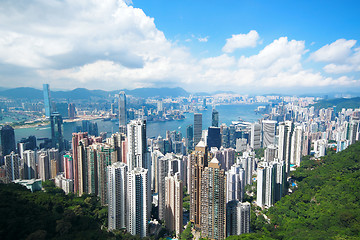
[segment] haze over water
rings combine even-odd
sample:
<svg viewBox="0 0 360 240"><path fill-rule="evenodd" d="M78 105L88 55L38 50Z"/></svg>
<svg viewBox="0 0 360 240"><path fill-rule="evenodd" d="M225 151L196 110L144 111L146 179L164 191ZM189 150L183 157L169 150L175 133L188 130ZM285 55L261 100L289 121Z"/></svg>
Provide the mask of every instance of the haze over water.
<svg viewBox="0 0 360 240"><path fill-rule="evenodd" d="M255 109L259 106L265 104L244 104L242 105L225 105L217 106L216 108L219 113L219 124L224 123L229 126L232 121L236 121L240 118L245 121L252 122L256 121L263 116L255 113ZM154 122L147 122L147 137L155 137L159 136L165 137L168 129L170 131L175 130L180 131L185 138L186 136L186 128L189 124L193 124L193 113L185 113L185 120L176 121ZM31 128L25 128L15 129L15 137L17 142L22 138L34 135L38 138L51 138L51 130L50 125L46 126ZM118 131L118 125L111 121L95 120L98 125L99 132L107 132L108 136ZM73 132L75 132L76 126L81 126L81 121L77 122L64 123L64 138L70 141ZM202 111L203 117L203 129L207 129L211 124L211 116L212 110L211 106L208 106L209 109Z"/></svg>

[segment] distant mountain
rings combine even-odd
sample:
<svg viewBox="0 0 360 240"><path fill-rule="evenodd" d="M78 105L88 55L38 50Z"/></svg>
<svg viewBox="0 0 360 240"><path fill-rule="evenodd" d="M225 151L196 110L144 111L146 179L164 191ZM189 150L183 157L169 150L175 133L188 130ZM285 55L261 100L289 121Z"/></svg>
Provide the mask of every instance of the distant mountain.
<svg viewBox="0 0 360 240"><path fill-rule="evenodd" d="M341 111L342 108L359 108L360 106L360 97L355 97L357 98L338 98L325 100L321 100L315 104L313 105L315 109L327 108L335 106L337 107L337 111Z"/></svg>
<svg viewBox="0 0 360 240"><path fill-rule="evenodd" d="M90 90L83 88L76 88L76 89L69 91L51 91L51 96L52 98L65 99L77 99L75 100L81 99L100 98L104 98L108 96L109 94L109 92L101 90Z"/></svg>
<svg viewBox="0 0 360 240"><path fill-rule="evenodd" d="M26 87L21 87L19 88L8 89L6 90L0 91L0 96L6 97L9 98L16 98L35 99L39 99L43 98L43 92L40 90L32 88Z"/></svg>
<svg viewBox="0 0 360 240"><path fill-rule="evenodd" d="M51 91L51 98L56 99L76 99L105 98L110 95L117 94L121 91L125 91L126 95L131 95L137 97L145 98L152 97L160 97L158 98L172 97L187 96L190 94L182 88L178 87L176 88L139 88L132 90L119 90L115 91L93 90L89 90L85 88L77 88L73 90L67 91ZM0 96L11 98L34 99L43 99L43 94L42 90L26 87L20 87L22 88L17 88L2 90L0 88Z"/></svg>

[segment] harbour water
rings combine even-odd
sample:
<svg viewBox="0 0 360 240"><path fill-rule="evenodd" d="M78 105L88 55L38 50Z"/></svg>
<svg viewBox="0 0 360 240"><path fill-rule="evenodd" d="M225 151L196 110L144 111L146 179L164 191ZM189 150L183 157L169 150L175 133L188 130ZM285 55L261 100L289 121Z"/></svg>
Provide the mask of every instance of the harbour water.
<svg viewBox="0 0 360 240"><path fill-rule="evenodd" d="M219 113L219 124L223 123L230 125L232 121L236 121L240 119L250 122L254 122L261 118L261 115L256 114L254 110L259 106L264 104L243 104L241 105L221 105L216 107L216 109ZM152 122L147 122L147 137L155 137L159 136L165 137L167 130L171 131L174 130L180 131L185 138L186 134L186 128L189 124L193 124L193 113L185 113L185 119L176 121ZM23 128L15 129L15 137L17 142L22 138L32 135L36 136L36 138L51 138L51 132L50 125L45 126L28 128ZM96 120L99 132L107 132L108 136L118 131L118 125L114 122L110 121ZM81 126L81 121L77 122L67 122L63 124L64 138L71 141L72 132L75 132L76 126ZM203 114L203 129L207 129L211 124L212 109L210 108L200 112Z"/></svg>

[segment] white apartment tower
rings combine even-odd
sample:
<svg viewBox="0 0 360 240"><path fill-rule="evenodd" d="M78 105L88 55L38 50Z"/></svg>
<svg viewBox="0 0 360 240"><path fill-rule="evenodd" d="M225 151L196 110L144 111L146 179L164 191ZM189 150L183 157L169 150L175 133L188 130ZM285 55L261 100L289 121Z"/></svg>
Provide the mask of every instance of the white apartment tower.
<svg viewBox="0 0 360 240"><path fill-rule="evenodd" d="M107 167L108 187L108 222L109 230L120 229L127 227L127 201L126 203L127 195L127 174L128 168L126 164L121 162L116 162L111 165Z"/></svg>
<svg viewBox="0 0 360 240"><path fill-rule="evenodd" d="M245 170L240 166L242 165L238 165L234 164L236 165L231 166L230 170L225 173L226 175L226 190L227 188L226 195L226 202L229 202L233 200L238 200L242 202L244 194L245 182Z"/></svg>
<svg viewBox="0 0 360 240"><path fill-rule="evenodd" d="M257 123L252 123L251 126L251 139L250 144L251 148L256 149L262 148L261 147L261 125Z"/></svg>
<svg viewBox="0 0 360 240"><path fill-rule="evenodd" d="M244 234L250 232L250 210L251 208L250 203L247 202L243 203L237 200L233 200L227 203L226 215L226 218L227 236Z"/></svg>
<svg viewBox="0 0 360 240"><path fill-rule="evenodd" d="M276 123L278 122L271 120L264 120L262 123L262 129L263 143L263 147L266 147L272 144L275 144L275 139Z"/></svg>
<svg viewBox="0 0 360 240"><path fill-rule="evenodd" d="M148 173L148 170L143 168L136 168L128 172L128 181L127 192L128 196L127 200L128 210L128 223L127 230L130 234L134 235L138 235L142 237L148 236L148 222L150 219L151 204L150 197L150 185Z"/></svg>
<svg viewBox="0 0 360 240"><path fill-rule="evenodd" d="M127 163L130 171L137 167L142 168L150 169L149 158L149 154L147 150L146 131L146 120L142 119L138 119L136 120L132 120L127 126L127 134L128 139L127 148Z"/></svg>

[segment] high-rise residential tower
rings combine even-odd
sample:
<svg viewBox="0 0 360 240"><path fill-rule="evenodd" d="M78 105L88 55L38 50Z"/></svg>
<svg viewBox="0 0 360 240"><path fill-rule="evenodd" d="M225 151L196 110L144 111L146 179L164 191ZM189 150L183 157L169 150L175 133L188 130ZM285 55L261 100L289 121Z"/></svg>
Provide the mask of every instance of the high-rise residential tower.
<svg viewBox="0 0 360 240"><path fill-rule="evenodd" d="M240 166L242 165L234 165L232 166L231 166L230 170L226 172L226 189L227 187L226 196L226 202L228 202L234 200L238 200L242 202L244 196L245 180L245 170Z"/></svg>
<svg viewBox="0 0 360 240"><path fill-rule="evenodd" d="M128 139L127 146L127 163L130 171L136 167L140 167L150 169L149 162L149 155L147 150L146 131L146 120L142 119L132 120L127 126L127 141Z"/></svg>
<svg viewBox="0 0 360 240"><path fill-rule="evenodd" d="M215 157L209 162L209 166L204 169L201 181L201 236L206 238L213 239L225 239L226 235L226 198L225 194L226 192L225 185L226 179L224 170L221 170L219 162Z"/></svg>
<svg viewBox="0 0 360 240"><path fill-rule="evenodd" d="M181 174L177 173L174 175L169 174L165 179L165 188L166 192L165 197L165 224L167 228L168 228L170 232L175 231L177 237L179 237L183 229L183 183L180 179L180 175Z"/></svg>
<svg viewBox="0 0 360 240"><path fill-rule="evenodd" d="M109 230L120 229L127 227L127 181L128 181L127 177L127 173L128 169L126 164L121 162L116 162L107 167L108 181L108 222Z"/></svg>
<svg viewBox="0 0 360 240"><path fill-rule="evenodd" d="M11 152L9 155L5 156L4 160L5 160L6 179L6 183L9 183L15 180L20 178L19 173L19 155L14 153L15 152Z"/></svg>
<svg viewBox="0 0 360 240"><path fill-rule="evenodd" d="M244 234L250 232L250 211L251 207L249 202L242 203L237 200L233 200L227 203L226 216L227 236Z"/></svg>
<svg viewBox="0 0 360 240"><path fill-rule="evenodd" d="M263 147L267 147L268 145L275 144L276 125L276 121L270 120L264 120L262 123L262 133L263 143Z"/></svg>
<svg viewBox="0 0 360 240"><path fill-rule="evenodd" d="M189 188L188 192L190 193L190 220L195 226L195 228L200 229L201 220L201 216L200 212L201 208L201 184L202 175L204 168L208 166L208 149L204 142L200 141L195 148L195 150L189 156L189 176L190 181Z"/></svg>
<svg viewBox="0 0 360 240"><path fill-rule="evenodd" d="M257 123L253 123L252 125L251 123L251 135L250 144L251 148L256 149L262 148L261 147L261 125Z"/></svg>
<svg viewBox="0 0 360 240"><path fill-rule="evenodd" d="M151 202L150 201L150 184L148 176L148 170L143 168L136 168L128 172L128 185L127 189L128 199L127 203L128 205L128 222L127 229L130 234L134 235L138 235L142 237L148 236L148 222L150 219Z"/></svg>

